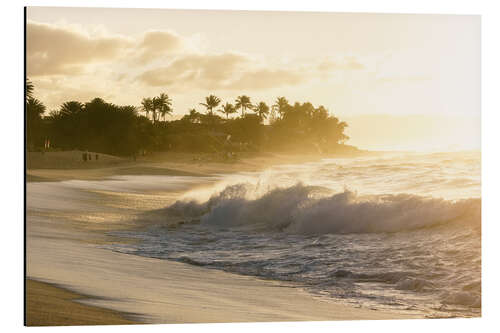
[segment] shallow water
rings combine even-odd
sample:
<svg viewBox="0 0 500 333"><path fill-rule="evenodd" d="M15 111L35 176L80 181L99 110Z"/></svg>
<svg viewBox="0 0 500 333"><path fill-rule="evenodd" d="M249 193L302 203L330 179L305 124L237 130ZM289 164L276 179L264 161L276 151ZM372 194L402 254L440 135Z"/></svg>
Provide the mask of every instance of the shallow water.
<svg viewBox="0 0 500 333"><path fill-rule="evenodd" d="M139 223L147 220L149 227L140 231L125 231L113 233L137 238L140 242L110 245L111 250L144 256L172 260L256 277L290 282L320 297L365 307L415 313L431 317L479 316L481 311L481 185L479 153L437 153L433 154L390 154L352 159L329 159L314 163L274 167L264 172L204 178L153 176L126 176L98 182L65 182L32 188L32 205L45 206L47 186L58 186L65 201L72 198L81 205L85 202L85 191L96 190L115 194L100 199L99 206L121 212L124 218L135 218ZM184 192L198 182L206 182L207 186L189 191L173 203L162 195L162 190ZM71 190L80 193L72 197ZM68 202L59 206L73 206Z"/></svg>

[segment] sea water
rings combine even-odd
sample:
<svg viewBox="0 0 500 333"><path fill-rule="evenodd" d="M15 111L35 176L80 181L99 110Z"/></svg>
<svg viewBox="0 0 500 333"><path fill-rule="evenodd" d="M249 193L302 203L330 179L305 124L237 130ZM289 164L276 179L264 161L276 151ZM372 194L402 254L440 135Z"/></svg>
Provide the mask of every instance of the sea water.
<svg viewBox="0 0 500 333"><path fill-rule="evenodd" d="M479 316L481 311L481 191L480 152L463 153L391 153L354 158L328 159L313 163L273 167L263 172L245 173L218 177L215 182L207 187L188 192L172 204L158 211L159 221L143 230L117 233L136 238L138 242L113 245L114 250L137 255L178 261L194 265L262 278L283 281L291 286L303 288L318 297L337 302L344 302L361 307L408 312L429 317L460 317Z"/></svg>
<svg viewBox="0 0 500 333"><path fill-rule="evenodd" d="M213 175L209 177L165 176L117 176L107 180L75 180L60 182L27 183L27 208L31 214L48 214L52 217L94 224L131 220L144 227L110 233L133 238L138 241L105 245L111 250L142 256L178 261L207 268L280 281L289 286L303 289L325 301L344 302L357 307L405 312L430 317L462 317L481 316L481 164L479 152L461 153L386 153L353 158L324 159L313 163L276 166L261 172L236 172L231 175Z"/></svg>

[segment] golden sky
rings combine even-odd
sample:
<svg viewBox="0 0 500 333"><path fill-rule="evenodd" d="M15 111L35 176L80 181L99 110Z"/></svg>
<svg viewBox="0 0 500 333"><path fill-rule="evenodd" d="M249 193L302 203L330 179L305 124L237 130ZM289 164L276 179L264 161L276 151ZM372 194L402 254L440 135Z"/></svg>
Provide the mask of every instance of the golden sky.
<svg viewBox="0 0 500 333"><path fill-rule="evenodd" d="M480 149L480 17L451 15L352 14L284 12L167 10L162 9L122 9L31 7L27 11L27 73L35 85L35 95L52 110L67 100L87 101L97 96L117 104L139 105L142 98L165 92L173 99L174 114L181 115L193 107L203 111L199 104L207 94L214 94L231 103L237 95L248 94L254 102L264 101L270 105L277 96L286 96L289 101L309 101L316 105L324 105L333 114L349 123L350 144L369 149L455 150L456 149Z"/></svg>

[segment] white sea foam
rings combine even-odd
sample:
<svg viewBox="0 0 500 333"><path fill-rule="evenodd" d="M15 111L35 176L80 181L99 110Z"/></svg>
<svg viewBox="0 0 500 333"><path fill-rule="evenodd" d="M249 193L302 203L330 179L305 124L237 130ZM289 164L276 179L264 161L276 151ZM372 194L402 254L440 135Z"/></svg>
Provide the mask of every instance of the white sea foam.
<svg viewBox="0 0 500 333"><path fill-rule="evenodd" d="M228 186L221 191L213 194L209 200L201 203L193 200L178 201L168 209L169 212L188 219L199 219L203 225L219 227L245 227L281 230L291 233L306 234L394 232L429 227L452 222L479 224L481 199L446 200L409 194L394 194L362 196L346 189L342 192L326 194L327 189L299 184L288 187L277 187L262 193L260 186L247 183L241 183Z"/></svg>

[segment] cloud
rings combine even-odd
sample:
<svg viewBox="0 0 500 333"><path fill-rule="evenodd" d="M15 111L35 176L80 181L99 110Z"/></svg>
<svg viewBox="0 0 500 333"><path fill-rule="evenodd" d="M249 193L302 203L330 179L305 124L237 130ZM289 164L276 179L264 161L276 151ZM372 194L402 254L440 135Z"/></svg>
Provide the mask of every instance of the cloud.
<svg viewBox="0 0 500 333"><path fill-rule="evenodd" d="M135 66L145 65L156 59L177 54L189 48L189 40L171 31L147 31L135 38L126 37L119 35L113 35L104 32L98 35L91 35L84 30L64 25L47 24L31 21L27 22L27 38L26 46L28 76L71 75L78 75L84 73L88 65L99 63L107 63L131 59Z"/></svg>
<svg viewBox="0 0 500 333"><path fill-rule="evenodd" d="M196 86L207 86L212 85L219 86L231 78L239 72L244 70L245 66L249 65L250 59L243 55L232 53L225 53L216 55L187 55L176 59L166 66L152 69L144 72L138 78L145 83L151 86L167 86L192 84Z"/></svg>
<svg viewBox="0 0 500 333"><path fill-rule="evenodd" d="M282 59L278 61L270 62L265 59L231 51L227 51L217 54L201 52L198 44L203 43L194 36L186 37L169 30L149 30L135 36L128 36L112 34L104 29L96 31L89 27L78 27L61 24L50 24L28 21L27 28L27 76L38 79L64 78L69 85L67 89L60 86L71 97L77 95L77 90L82 89L93 93L97 84L106 86L107 91L114 91L118 96L123 94L118 90L126 88L136 91L148 90L152 87L165 88L177 93L187 93L193 90L252 90L256 91L288 86L296 86L309 81L328 78L337 71L347 70L352 71L361 70L366 67L354 57L329 58L320 63L316 60L288 61ZM47 87L46 94L52 96L53 103L58 99ZM85 90L82 84L87 84Z"/></svg>
<svg viewBox="0 0 500 333"><path fill-rule="evenodd" d="M168 31L149 31L144 34L142 40L138 46L139 54L137 59L137 63L146 64L153 60L166 55L184 50L186 46L186 40L174 32Z"/></svg>
<svg viewBox="0 0 500 333"><path fill-rule="evenodd" d="M27 22L26 52L27 60L27 68L28 76L61 75L73 75L83 73L85 65L98 62L107 62L119 57L131 41L119 36L90 36L81 31L67 27L33 22Z"/></svg>
<svg viewBox="0 0 500 333"><path fill-rule="evenodd" d="M299 71L281 69L263 68L257 68L255 62L249 57L241 54L233 53L225 53L216 55L187 55L178 58L166 66L148 70L138 76L138 79L148 85L156 87L164 86L176 88L180 90L196 88L201 89L222 89L226 90L243 89L248 89L255 90L278 87L285 85L294 85L303 82L305 78Z"/></svg>

